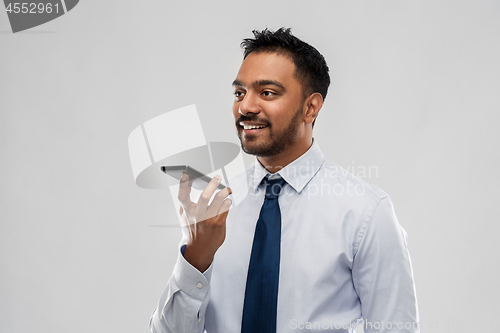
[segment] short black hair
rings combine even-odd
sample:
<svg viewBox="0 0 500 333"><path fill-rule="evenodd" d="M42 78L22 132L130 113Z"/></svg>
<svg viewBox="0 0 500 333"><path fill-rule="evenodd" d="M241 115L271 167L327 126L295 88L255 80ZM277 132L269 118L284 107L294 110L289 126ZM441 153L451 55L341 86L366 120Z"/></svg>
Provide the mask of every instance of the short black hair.
<svg viewBox="0 0 500 333"><path fill-rule="evenodd" d="M283 27L273 32L267 28L261 31L253 30L254 38L247 38L242 41L241 46L244 52L244 60L251 52L274 52L291 57L296 67L296 71L295 75L298 80L302 84L305 96L309 95L316 92L320 93L324 101L326 97L330 83L329 69L323 56L315 48L296 37L291 34L291 28L285 28Z"/></svg>

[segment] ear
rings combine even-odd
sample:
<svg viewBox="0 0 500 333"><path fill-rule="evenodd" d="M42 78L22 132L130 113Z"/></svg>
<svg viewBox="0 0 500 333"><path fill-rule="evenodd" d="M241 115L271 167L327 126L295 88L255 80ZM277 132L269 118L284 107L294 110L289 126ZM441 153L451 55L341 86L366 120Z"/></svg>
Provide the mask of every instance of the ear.
<svg viewBox="0 0 500 333"><path fill-rule="evenodd" d="M304 105L306 109L305 111L304 118L304 122L307 124L312 123L316 118L323 104L323 99L320 93L314 93L307 97L307 98Z"/></svg>

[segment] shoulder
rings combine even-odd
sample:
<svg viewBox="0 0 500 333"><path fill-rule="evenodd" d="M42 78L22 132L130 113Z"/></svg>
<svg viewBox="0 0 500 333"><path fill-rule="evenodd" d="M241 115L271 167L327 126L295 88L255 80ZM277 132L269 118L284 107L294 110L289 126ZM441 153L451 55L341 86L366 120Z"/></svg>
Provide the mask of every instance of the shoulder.
<svg viewBox="0 0 500 333"><path fill-rule="evenodd" d="M366 234L370 229L372 234L379 234L383 237L396 235L400 235L403 240L405 237L405 232L401 227L396 217L391 199L388 194L378 187L368 183L351 172L330 161L325 160L317 175L319 180L327 183L336 188L336 192L328 199L338 204L337 207L343 211L345 216L349 216L349 220L355 234L353 245L353 253L356 253L363 238ZM362 172L362 178L371 176Z"/></svg>
<svg viewBox="0 0 500 333"><path fill-rule="evenodd" d="M321 195L316 198L322 204L342 211L344 216L348 218L349 222L358 232L362 232L371 221L375 212L383 210L388 213L392 209L392 205L389 195L378 187L368 183L359 177L349 171L330 161L325 160L318 172L314 178L314 182L319 190L315 190ZM369 175L361 175L364 177Z"/></svg>
<svg viewBox="0 0 500 333"><path fill-rule="evenodd" d="M343 194L354 197L352 199L361 198L368 200L377 202L389 196L383 190L376 186L368 183L359 177L354 175L349 171L332 162L325 159L321 167L316 175L319 181L337 187L336 194ZM362 176L370 176L371 170L365 170L361 172Z"/></svg>

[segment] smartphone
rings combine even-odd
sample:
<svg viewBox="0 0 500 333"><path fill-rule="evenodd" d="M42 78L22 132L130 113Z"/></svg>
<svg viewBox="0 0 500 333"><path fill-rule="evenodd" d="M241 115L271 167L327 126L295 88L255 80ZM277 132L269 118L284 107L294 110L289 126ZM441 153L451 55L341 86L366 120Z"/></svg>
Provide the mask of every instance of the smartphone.
<svg viewBox="0 0 500 333"><path fill-rule="evenodd" d="M189 179L192 187L199 190L204 190L207 185L211 180L211 178L205 174L193 168L188 165L177 165L173 166L161 166L161 170L166 174L171 176L179 180L184 172L189 175ZM221 190L226 187L221 183L217 186Z"/></svg>

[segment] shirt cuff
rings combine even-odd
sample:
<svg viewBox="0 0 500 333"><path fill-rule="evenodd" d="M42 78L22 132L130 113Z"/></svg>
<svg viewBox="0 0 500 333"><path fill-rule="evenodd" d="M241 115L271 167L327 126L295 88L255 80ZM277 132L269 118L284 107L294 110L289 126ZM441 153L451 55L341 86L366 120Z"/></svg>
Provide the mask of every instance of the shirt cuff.
<svg viewBox="0 0 500 333"><path fill-rule="evenodd" d="M206 271L202 273L188 262L186 260L183 255L186 245L182 245L180 250L178 253L177 263L174 269L174 275L176 283L180 290L197 299L202 300L205 298L209 290L209 283L211 278L212 264L210 266Z"/></svg>

